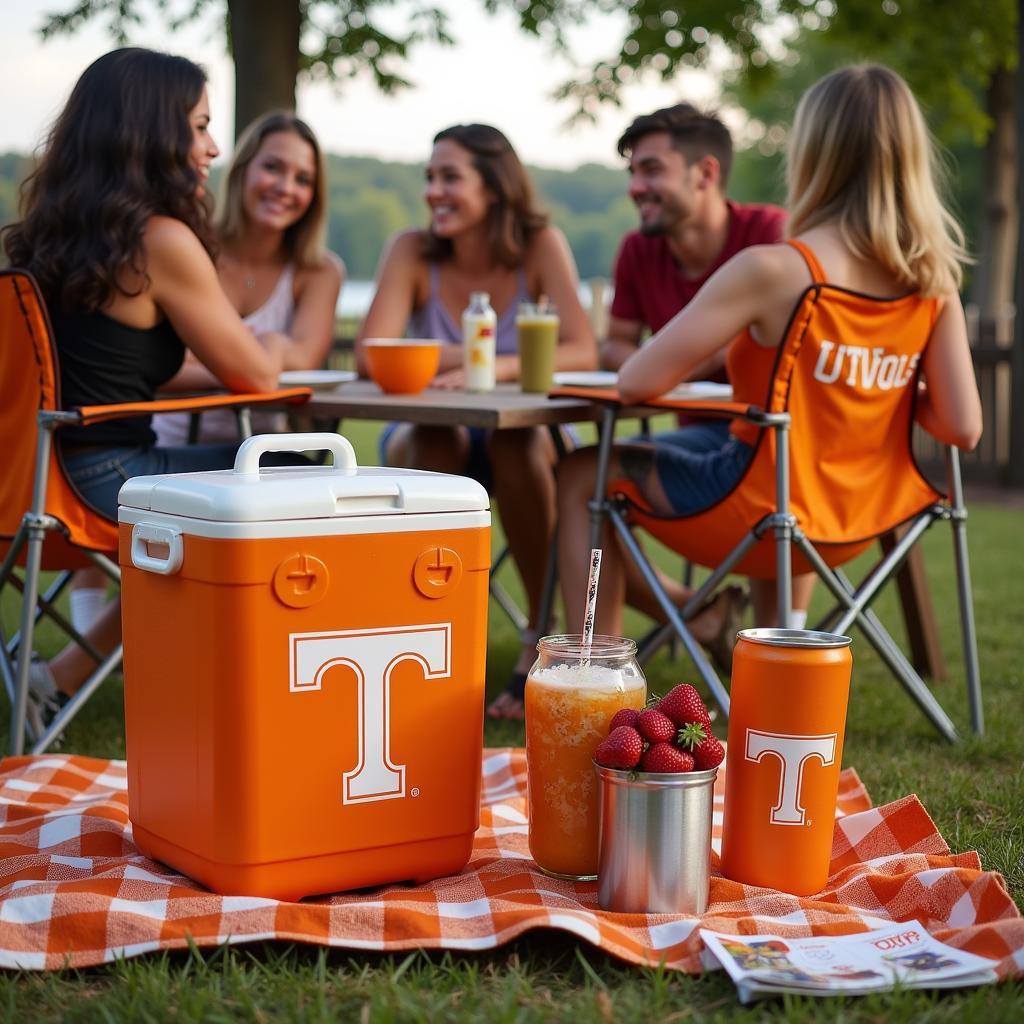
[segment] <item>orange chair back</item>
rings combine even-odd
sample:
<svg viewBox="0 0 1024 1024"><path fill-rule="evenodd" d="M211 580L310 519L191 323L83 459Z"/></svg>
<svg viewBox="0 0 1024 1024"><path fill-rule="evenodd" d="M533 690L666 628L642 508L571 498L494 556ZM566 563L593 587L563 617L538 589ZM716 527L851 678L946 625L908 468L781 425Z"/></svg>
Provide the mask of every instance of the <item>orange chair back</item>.
<svg viewBox="0 0 1024 1024"><path fill-rule="evenodd" d="M4 472L0 474L0 552L6 551L32 501L38 436L37 412L60 409L58 364L50 322L35 280L25 271L5 270L0 272L0 442L5 448ZM44 511L58 519L64 526L66 538L51 530L43 548L43 569L74 568L91 564L74 546L109 553L117 551L117 526L85 505L67 481L55 446L50 454Z"/></svg>
<svg viewBox="0 0 1024 1024"><path fill-rule="evenodd" d="M831 566L840 565L868 546L878 535L907 520L943 497L922 475L912 454L911 435L920 359L933 329L938 303L913 295L882 301L826 283L812 254L798 243L792 243L804 253L815 279L797 304L785 337L775 354L774 369L765 395L735 395L772 412L790 412L790 508L807 536ZM672 548L699 564L718 565L751 526L775 510L775 432L767 429L757 432L754 458L736 488L721 503L695 515L664 519L647 512L635 489L627 483L613 483L613 492L626 494L638 505L631 517ZM738 564L736 571L763 578L775 577L775 537L769 534ZM742 349L755 344L748 334L738 337L730 351L730 371L736 358L757 358L758 353ZM794 569L805 572L809 567L794 553ZM746 440L743 423L734 428Z"/></svg>

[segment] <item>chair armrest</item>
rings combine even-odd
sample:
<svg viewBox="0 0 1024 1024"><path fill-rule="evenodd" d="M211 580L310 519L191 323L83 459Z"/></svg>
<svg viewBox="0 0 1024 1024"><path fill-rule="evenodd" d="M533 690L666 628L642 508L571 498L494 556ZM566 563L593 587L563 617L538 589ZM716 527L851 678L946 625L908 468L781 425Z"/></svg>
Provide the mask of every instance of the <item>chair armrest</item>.
<svg viewBox="0 0 1024 1024"><path fill-rule="evenodd" d="M158 413L199 412L215 409L277 405L297 405L306 402L312 395L311 388L297 388L279 389L271 392L191 396L171 399L160 399L150 402L128 403L112 405L80 407L74 410L78 415L77 424L84 426L96 423Z"/></svg>
<svg viewBox="0 0 1024 1024"><path fill-rule="evenodd" d="M767 414L759 407L742 403L709 399L684 399L665 396L627 405L622 402L617 389L606 389L575 387L562 387L551 391L549 397L580 398L602 404L618 406L624 416L648 416L658 412L675 412L704 417L741 419L761 427L770 425L781 415L788 421L788 414Z"/></svg>

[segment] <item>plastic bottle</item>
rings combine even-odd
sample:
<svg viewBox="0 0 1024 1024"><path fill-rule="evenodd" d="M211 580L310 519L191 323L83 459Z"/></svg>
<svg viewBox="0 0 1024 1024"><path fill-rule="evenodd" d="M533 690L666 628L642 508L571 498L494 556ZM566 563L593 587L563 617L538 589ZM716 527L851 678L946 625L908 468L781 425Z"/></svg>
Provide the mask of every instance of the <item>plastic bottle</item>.
<svg viewBox="0 0 1024 1024"><path fill-rule="evenodd" d="M466 389L479 392L494 390L496 382L496 315L489 301L489 294L485 292L472 292L470 302L462 316Z"/></svg>

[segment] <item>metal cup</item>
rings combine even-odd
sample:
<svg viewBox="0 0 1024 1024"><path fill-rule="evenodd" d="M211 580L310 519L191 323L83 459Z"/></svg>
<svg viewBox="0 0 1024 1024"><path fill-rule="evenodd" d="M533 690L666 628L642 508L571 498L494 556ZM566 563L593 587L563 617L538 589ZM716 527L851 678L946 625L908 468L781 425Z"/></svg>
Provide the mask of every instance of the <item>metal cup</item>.
<svg viewBox="0 0 1024 1024"><path fill-rule="evenodd" d="M709 892L713 791L717 770L683 773L637 773L595 766L599 781L599 845L598 898L601 909L627 913L678 913L700 916L706 909Z"/></svg>

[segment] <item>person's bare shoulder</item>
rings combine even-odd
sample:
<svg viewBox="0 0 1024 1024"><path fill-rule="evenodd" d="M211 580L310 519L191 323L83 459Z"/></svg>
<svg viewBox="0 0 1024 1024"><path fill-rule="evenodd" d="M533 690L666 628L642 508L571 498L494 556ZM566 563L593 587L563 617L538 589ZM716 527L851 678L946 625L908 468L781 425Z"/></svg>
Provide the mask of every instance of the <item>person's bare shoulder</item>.
<svg viewBox="0 0 1024 1024"><path fill-rule="evenodd" d="M392 259L397 259L413 263L421 261L423 257L423 245L424 233L419 229L407 229L394 234L388 244L386 250L388 257Z"/></svg>
<svg viewBox="0 0 1024 1024"><path fill-rule="evenodd" d="M150 276L167 272L174 273L189 272L207 264L212 273L213 265L208 253L193 230L185 223L175 218L155 214L148 220L143 232L147 266Z"/></svg>
<svg viewBox="0 0 1024 1024"><path fill-rule="evenodd" d="M401 294L409 293L413 308L417 308L424 303L429 292L429 268L424 252L424 232L419 229L408 229L393 235L382 255L378 272L379 287L385 283L390 287L397 287Z"/></svg>
<svg viewBox="0 0 1024 1024"><path fill-rule="evenodd" d="M548 224L536 231L531 237L528 247L528 253L542 256L557 252L562 252L568 249L568 242L563 232L554 225Z"/></svg>
<svg viewBox="0 0 1024 1024"><path fill-rule="evenodd" d="M339 255L330 250L324 250L318 266L311 268L313 274L317 277L339 283L345 278L347 271L343 260Z"/></svg>
<svg viewBox="0 0 1024 1024"><path fill-rule="evenodd" d="M799 252L790 245L775 243L770 243L746 247L737 253L727 264L733 272L743 274L751 287L776 289L793 285L807 279L808 274L805 262Z"/></svg>
<svg viewBox="0 0 1024 1024"><path fill-rule="evenodd" d="M524 256L524 266L528 272L567 267L575 274L575 260L567 240L560 229L552 225L547 225L540 229L531 237Z"/></svg>
<svg viewBox="0 0 1024 1024"><path fill-rule="evenodd" d="M339 289L346 278L346 268L344 263L338 255L329 250L325 250L316 265L299 268L295 272L294 288L296 300L310 288L314 288L318 290Z"/></svg>
<svg viewBox="0 0 1024 1024"><path fill-rule="evenodd" d="M175 218L162 215L153 215L148 220L143 231L143 235L147 249L151 253L162 251L174 252L179 250L202 246L194 231L182 221Z"/></svg>

